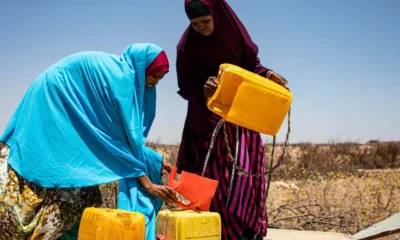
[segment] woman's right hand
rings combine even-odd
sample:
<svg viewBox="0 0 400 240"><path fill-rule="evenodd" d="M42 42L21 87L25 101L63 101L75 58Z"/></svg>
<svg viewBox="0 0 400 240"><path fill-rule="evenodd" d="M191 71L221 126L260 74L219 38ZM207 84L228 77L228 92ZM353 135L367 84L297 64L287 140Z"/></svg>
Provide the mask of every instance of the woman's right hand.
<svg viewBox="0 0 400 240"><path fill-rule="evenodd" d="M205 84L203 88L203 93L206 98L207 99L213 96L215 92L216 91L218 86L217 87L216 77L209 77Z"/></svg>
<svg viewBox="0 0 400 240"><path fill-rule="evenodd" d="M170 204L174 204L179 201L176 195L176 194L175 190L170 187L162 185L151 184L150 186L146 188L146 191L151 195L155 197L157 197L164 201L168 202Z"/></svg>
<svg viewBox="0 0 400 240"><path fill-rule="evenodd" d="M142 184L143 188L151 195L158 198L171 204L175 204L178 200L175 190L167 186L154 184L151 181L146 175L142 175L144 176L137 177L138 181Z"/></svg>

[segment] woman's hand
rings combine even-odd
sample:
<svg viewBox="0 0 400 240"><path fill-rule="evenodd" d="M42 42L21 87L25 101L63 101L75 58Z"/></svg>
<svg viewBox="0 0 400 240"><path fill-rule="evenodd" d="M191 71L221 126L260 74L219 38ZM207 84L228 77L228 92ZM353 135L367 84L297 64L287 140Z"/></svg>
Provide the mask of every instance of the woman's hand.
<svg viewBox="0 0 400 240"><path fill-rule="evenodd" d="M162 165L162 169L161 174L162 176L166 174L166 173L170 173L170 172L172 168L173 167L171 163L166 160L163 160Z"/></svg>
<svg viewBox="0 0 400 240"><path fill-rule="evenodd" d="M206 98L207 99L213 96L218 86L217 87L216 77L209 77L205 84L203 89L203 93Z"/></svg>
<svg viewBox="0 0 400 240"><path fill-rule="evenodd" d="M151 195L158 198L171 204L175 204L178 200L175 190L167 186L154 184L151 181L146 175L137 178L147 192Z"/></svg>
<svg viewBox="0 0 400 240"><path fill-rule="evenodd" d="M277 73L275 72L268 72L267 74L267 78L273 81L286 88L287 89L289 89L289 86L287 80Z"/></svg>
<svg viewBox="0 0 400 240"><path fill-rule="evenodd" d="M146 191L151 195L155 197L157 197L170 204L174 204L179 201L176 195L176 191L171 188L167 186L161 185L151 184L150 187L146 188Z"/></svg>

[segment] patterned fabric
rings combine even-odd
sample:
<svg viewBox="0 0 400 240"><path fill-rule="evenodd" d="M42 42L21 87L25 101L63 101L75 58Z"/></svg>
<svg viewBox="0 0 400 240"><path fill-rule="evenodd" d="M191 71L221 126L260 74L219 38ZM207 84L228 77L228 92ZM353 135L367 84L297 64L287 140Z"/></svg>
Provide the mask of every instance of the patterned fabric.
<svg viewBox="0 0 400 240"><path fill-rule="evenodd" d="M92 206L96 207L101 205L101 195L99 187L76 188L72 189L51 188L44 188L28 182L20 177L16 172L7 165L8 155L8 148L4 147L1 151L0 156L0 233L0 240L22 240L30 237L30 240L47 240L56 239L79 222L84 209Z"/></svg>
<svg viewBox="0 0 400 240"><path fill-rule="evenodd" d="M225 123L216 138L206 171L205 176L219 181L219 185L212 202L212 211L218 212L221 216L223 235L224 239L237 239L238 236L242 236L242 239L251 239L258 231L262 219L262 230L259 234L266 235L267 217L266 208L262 206L266 204L265 193L266 182L265 177L253 177L235 174L233 180L231 195L229 190L231 179L233 165L228 154L228 150L224 136L224 128L225 126L230 149L235 157L236 145L236 125ZM265 173L264 166L264 149L262 140L260 134L245 128L239 127L238 137L240 138L238 152L239 156L237 160L238 165L243 168L249 173L256 174ZM209 120L208 127L210 134L208 139L211 140L212 133L220 118L215 115ZM208 150L209 140L205 146Z"/></svg>

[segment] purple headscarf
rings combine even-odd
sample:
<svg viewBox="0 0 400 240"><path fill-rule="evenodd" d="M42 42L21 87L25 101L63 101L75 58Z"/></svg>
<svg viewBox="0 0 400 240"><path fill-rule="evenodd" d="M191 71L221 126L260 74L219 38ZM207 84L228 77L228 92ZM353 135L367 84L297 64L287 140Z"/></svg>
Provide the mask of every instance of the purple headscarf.
<svg viewBox="0 0 400 240"><path fill-rule="evenodd" d="M246 29L240 20L225 0L185 0L185 5L190 2L203 2L208 8L214 20L214 32L209 36L205 37L198 33L189 25L180 40L177 47L178 54L177 58L178 85L180 89L179 93L186 99L197 89L202 87L209 76L216 76L221 63L231 63L242 67L248 70L259 74L265 76L268 69L260 65L260 61L257 56L258 54L258 47L252 40Z"/></svg>

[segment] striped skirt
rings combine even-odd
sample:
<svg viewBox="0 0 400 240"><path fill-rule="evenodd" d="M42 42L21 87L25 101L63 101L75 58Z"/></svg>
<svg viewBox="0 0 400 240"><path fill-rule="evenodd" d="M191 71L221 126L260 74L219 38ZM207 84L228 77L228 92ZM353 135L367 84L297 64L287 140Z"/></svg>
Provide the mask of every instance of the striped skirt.
<svg viewBox="0 0 400 240"><path fill-rule="evenodd" d="M206 170L205 176L219 181L219 186L213 199L211 209L217 212L221 215L223 235L224 239L251 239L261 229L259 233L264 237L267 232L267 221L265 189L266 185L266 180L265 176L250 176L237 174L237 169L232 179L233 170L232 155L234 159L237 153L236 163L248 173L257 174L265 173L264 164L264 147L261 135L257 132L228 123L226 123L221 128L215 140ZM209 119L207 128L209 133L208 139L204 148L208 149L213 132L220 118L214 115ZM236 154L236 136L239 136L238 151ZM229 155L229 148L232 152L231 158Z"/></svg>

